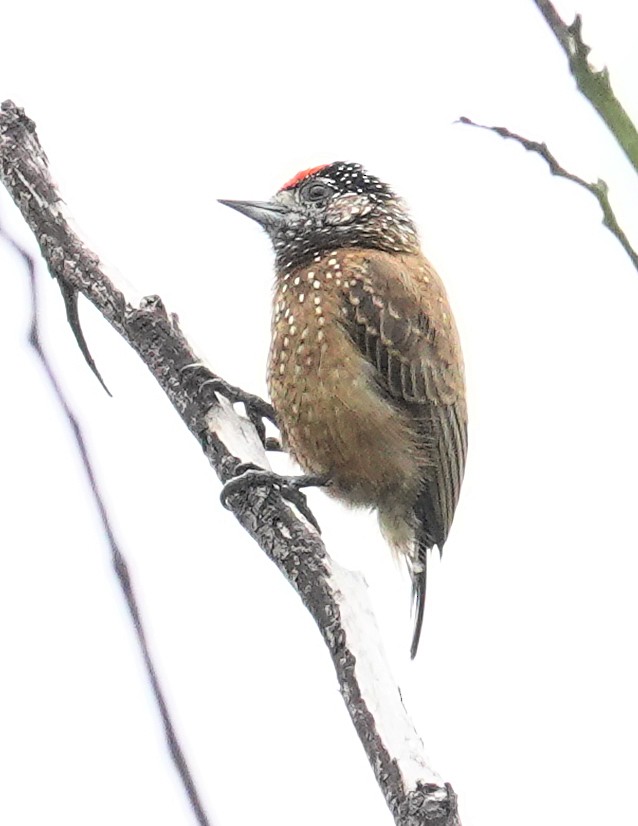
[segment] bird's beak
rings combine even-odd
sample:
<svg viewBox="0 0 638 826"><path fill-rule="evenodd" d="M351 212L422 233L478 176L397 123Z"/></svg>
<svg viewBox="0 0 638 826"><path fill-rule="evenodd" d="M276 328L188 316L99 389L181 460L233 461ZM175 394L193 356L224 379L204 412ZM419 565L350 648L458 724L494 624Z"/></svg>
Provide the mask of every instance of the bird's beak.
<svg viewBox="0 0 638 826"><path fill-rule="evenodd" d="M234 209L259 223L264 229L272 229L282 225L285 221L285 217L288 210L283 206L270 202L227 200L220 199L219 203Z"/></svg>

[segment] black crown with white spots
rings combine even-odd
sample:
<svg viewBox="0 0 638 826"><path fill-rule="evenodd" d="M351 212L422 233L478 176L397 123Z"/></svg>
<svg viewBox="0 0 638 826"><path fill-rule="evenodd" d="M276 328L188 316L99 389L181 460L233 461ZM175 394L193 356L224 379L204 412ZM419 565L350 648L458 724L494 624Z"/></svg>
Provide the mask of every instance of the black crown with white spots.
<svg viewBox="0 0 638 826"><path fill-rule="evenodd" d="M382 199L389 199L395 197L388 185L366 171L361 165L356 163L336 162L323 166L317 167L306 173L302 172L283 187L284 191L294 185L298 185L312 177L319 177L323 180L332 183L336 189L342 192L353 192L359 194L366 194Z"/></svg>
<svg viewBox="0 0 638 826"><path fill-rule="evenodd" d="M382 250L391 253L415 253L419 250L416 230L403 203L386 184L356 163L336 162L301 172L284 185L273 199L273 204L286 209L285 221L269 230L276 254L277 270L286 270L303 265L321 253L336 249L353 247Z"/></svg>

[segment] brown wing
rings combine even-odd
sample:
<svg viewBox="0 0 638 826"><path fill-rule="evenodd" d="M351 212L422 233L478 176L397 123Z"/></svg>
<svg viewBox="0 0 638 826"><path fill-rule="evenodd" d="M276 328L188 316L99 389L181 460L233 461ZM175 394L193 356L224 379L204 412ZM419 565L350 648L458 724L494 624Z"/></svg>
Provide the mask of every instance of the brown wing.
<svg viewBox="0 0 638 826"><path fill-rule="evenodd" d="M350 308L349 321L350 333L368 360L374 365L379 386L413 418L428 459L422 491L415 505L415 513L423 529L418 543L422 547L442 546L447 538L459 497L467 450L467 424L462 357L458 336L442 284L431 266L420 256L390 256L384 253L372 253L350 263L347 271L354 274L347 286Z"/></svg>

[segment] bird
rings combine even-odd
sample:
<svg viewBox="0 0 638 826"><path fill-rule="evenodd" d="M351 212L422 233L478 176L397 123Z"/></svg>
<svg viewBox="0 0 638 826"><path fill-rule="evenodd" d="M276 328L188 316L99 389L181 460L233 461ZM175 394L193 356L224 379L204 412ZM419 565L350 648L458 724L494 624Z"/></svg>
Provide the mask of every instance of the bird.
<svg viewBox="0 0 638 826"><path fill-rule="evenodd" d="M412 582L414 625L410 654L416 656L423 624L429 552L436 546L442 554L457 506L466 462L468 438L464 364L458 332L443 283L421 249L418 232L403 200L359 163L335 162L304 169L284 184L269 201L223 200L219 202L256 221L267 232L275 251L275 273L271 344L267 371L268 388L284 447L307 474L327 481L326 492L351 506L376 510L380 528L396 557L406 559Z"/></svg>

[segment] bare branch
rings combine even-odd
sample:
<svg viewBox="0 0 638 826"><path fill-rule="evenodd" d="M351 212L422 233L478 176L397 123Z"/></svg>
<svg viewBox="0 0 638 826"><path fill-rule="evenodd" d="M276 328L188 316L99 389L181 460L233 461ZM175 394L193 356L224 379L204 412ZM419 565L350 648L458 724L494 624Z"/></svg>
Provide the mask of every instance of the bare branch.
<svg viewBox="0 0 638 826"><path fill-rule="evenodd" d="M505 139L512 139L522 145L526 150L538 154L547 164L552 175L564 178L577 184L592 194L598 202L603 214L603 223L618 240L631 260L634 267L638 271L638 256L618 222L609 200L607 183L600 179L594 183L588 182L562 167L545 143L540 143L526 138L504 127L483 125L464 116L459 118L459 122L468 125L494 132Z"/></svg>
<svg viewBox="0 0 638 826"><path fill-rule="evenodd" d="M211 826L205 811L191 772L177 736L148 644L128 565L116 539L111 521L99 486L82 429L76 416L71 409L42 344L39 328L39 315L36 268L33 258L13 239L7 235L0 223L0 234L22 259L28 274L31 294L31 324L29 334L29 341L43 367L54 394L70 426L111 553L111 560L132 620L155 701L159 709L165 734L172 760L178 772L197 822L201 826Z"/></svg>
<svg viewBox="0 0 638 826"><path fill-rule="evenodd" d="M562 19L550 0L533 0L545 19L568 59L570 70L581 93L587 98L603 120L637 173L638 171L638 131L613 92L608 71L606 67L599 71L593 69L587 61L591 48L583 42L581 34L582 22L580 15L576 15L572 24L568 26Z"/></svg>
<svg viewBox="0 0 638 826"><path fill-rule="evenodd" d="M272 486L250 487L227 497L236 518L286 576L315 620L331 654L342 695L382 791L398 826L460 826L455 793L430 767L423 753L423 745L405 710L385 658L363 578L340 568L328 555L317 533L296 517ZM198 360L178 327L176 315L168 315L157 295L143 299L139 307L132 307L110 281L97 259L70 228L32 122L12 102L4 102L0 116L0 177L33 231L52 274L86 296L141 357L192 434L198 439L210 464L223 482L233 477L240 461L267 465L266 455L253 425L237 415L231 405L203 388L197 372L183 369Z"/></svg>

